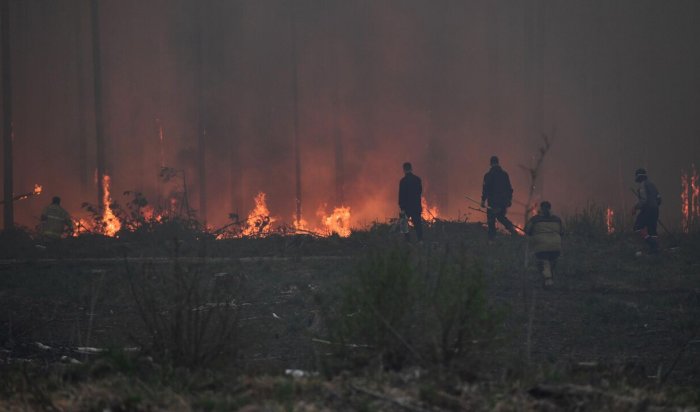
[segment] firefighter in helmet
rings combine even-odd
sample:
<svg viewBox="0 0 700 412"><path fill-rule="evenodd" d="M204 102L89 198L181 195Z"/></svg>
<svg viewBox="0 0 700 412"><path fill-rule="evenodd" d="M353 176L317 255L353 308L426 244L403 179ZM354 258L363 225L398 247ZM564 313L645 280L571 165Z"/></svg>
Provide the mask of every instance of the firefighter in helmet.
<svg viewBox="0 0 700 412"><path fill-rule="evenodd" d="M52 198L52 203L44 209L41 215L41 232L44 237L51 239L60 239L64 233L72 233L72 222L69 213L60 206L61 201L60 197L56 196Z"/></svg>
<svg viewBox="0 0 700 412"><path fill-rule="evenodd" d="M540 203L538 213L530 219L526 225L525 230L526 234L530 237L529 241L532 249L538 261L538 266L544 278L544 286L548 287L553 285L553 276L557 261L560 255L562 246L563 226L561 219L557 216L551 213L551 204L547 200Z"/></svg>
<svg viewBox="0 0 700 412"><path fill-rule="evenodd" d="M636 191L638 200L635 206L635 212L638 212L634 225L634 231L640 234L649 247L649 253L654 254L659 253L659 248L657 230L657 223L659 219L659 207L661 204L661 196L656 186L650 181L644 168L638 168L635 173L635 180L638 185Z"/></svg>

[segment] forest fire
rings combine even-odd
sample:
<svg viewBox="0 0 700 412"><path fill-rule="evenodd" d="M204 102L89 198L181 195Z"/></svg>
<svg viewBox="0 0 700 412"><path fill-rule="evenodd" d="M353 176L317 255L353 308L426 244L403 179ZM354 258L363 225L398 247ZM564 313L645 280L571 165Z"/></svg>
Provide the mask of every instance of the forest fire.
<svg viewBox="0 0 700 412"><path fill-rule="evenodd" d="M684 232L688 233L696 227L700 221L700 177L693 163L691 171L692 171L681 175L681 206L682 208L681 227Z"/></svg>
<svg viewBox="0 0 700 412"><path fill-rule="evenodd" d="M437 206L430 207L427 202L427 200L423 195L421 198L422 213L421 216L422 220L428 223L433 223L437 219L439 212Z"/></svg>
<svg viewBox="0 0 700 412"><path fill-rule="evenodd" d="M607 234L612 234L615 232L614 221L614 211L612 208L608 207L606 210L606 216L605 214L606 222L606 226Z"/></svg>
<svg viewBox="0 0 700 412"><path fill-rule="evenodd" d="M266 194L263 192L259 192L255 198L255 207L249 214L246 220L246 225L242 232L242 236L262 236L269 235L272 231L272 224L275 220L271 215L266 203Z"/></svg>
<svg viewBox="0 0 700 412"><path fill-rule="evenodd" d="M330 235L335 233L341 237L349 237L351 233L350 222L351 212L349 207L342 206L340 207L336 207L330 215L325 215L324 211L320 208L319 212L324 230Z"/></svg>
<svg viewBox="0 0 700 412"><path fill-rule="evenodd" d="M111 208L112 201L110 191L110 178L108 175L104 175L102 184L103 184L104 195L102 201L102 224L104 228L104 233L106 236L115 237L121 228L121 223Z"/></svg>

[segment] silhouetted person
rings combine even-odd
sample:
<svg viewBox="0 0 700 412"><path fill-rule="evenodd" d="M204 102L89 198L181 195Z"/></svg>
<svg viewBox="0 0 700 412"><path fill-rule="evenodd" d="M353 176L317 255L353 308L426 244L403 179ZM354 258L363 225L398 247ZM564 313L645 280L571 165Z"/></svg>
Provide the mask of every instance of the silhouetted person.
<svg viewBox="0 0 700 412"><path fill-rule="evenodd" d="M503 170L499 164L499 160L497 156L492 156L490 160L490 170L485 174L483 182L481 206L486 208L488 202L487 214L488 230L489 240L493 239L496 233L496 228L495 224L496 220L500 221L511 234L516 235L518 234L512 222L506 216L507 210L512 204L512 199L513 189L511 185L508 173Z"/></svg>
<svg viewBox="0 0 700 412"><path fill-rule="evenodd" d="M645 169L641 168L636 170L635 175L635 180L638 184L637 191L638 202L635 206L635 211L639 210L634 225L634 231L639 233L649 246L649 253L654 254L659 252L657 229L657 223L659 219L659 207L661 203L661 197L655 185L649 180Z"/></svg>
<svg viewBox="0 0 700 412"><path fill-rule="evenodd" d="M551 204L547 200L540 203L538 214L530 219L525 227L525 232L530 238L531 249L534 253L538 261L538 267L543 276L545 288L553 285L553 278L558 257L560 256L562 246L563 226L561 219L557 216L551 213Z"/></svg>
<svg viewBox="0 0 700 412"><path fill-rule="evenodd" d="M43 236L52 239L60 239L64 233L72 231L72 222L69 213L60 206L61 198L56 196L52 198L52 203L44 209L41 215L41 232Z"/></svg>
<svg viewBox="0 0 700 412"><path fill-rule="evenodd" d="M401 212L405 214L407 218L411 220L415 229L418 241L421 242L423 236L421 215L422 211L421 199L422 193L422 183L420 178L412 173L412 167L411 163L407 162L403 164L403 169L405 176L400 180L399 189L399 196L398 201ZM410 234L406 232L405 236L407 240L410 240Z"/></svg>

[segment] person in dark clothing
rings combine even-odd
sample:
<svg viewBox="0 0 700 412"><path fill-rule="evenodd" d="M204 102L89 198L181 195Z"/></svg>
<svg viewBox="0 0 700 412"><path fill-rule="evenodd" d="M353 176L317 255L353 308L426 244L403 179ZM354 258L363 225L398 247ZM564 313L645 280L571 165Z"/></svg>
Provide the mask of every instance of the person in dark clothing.
<svg viewBox="0 0 700 412"><path fill-rule="evenodd" d="M655 185L649 180L645 169L641 168L636 170L635 175L635 180L638 185L637 192L638 201L635 207L635 211L639 211L636 217L633 230L641 235L649 247L649 253L654 254L659 253L659 248L657 230L657 224L659 217L659 207L661 203L661 197L659 192Z"/></svg>
<svg viewBox="0 0 700 412"><path fill-rule="evenodd" d="M415 229L418 241L421 242L423 237L422 224L422 220L421 216L422 212L421 198L422 194L422 183L420 178L412 173L412 167L411 163L407 162L403 164L403 168L405 175L400 181L399 186L399 193L398 202L401 213L411 220ZM410 233L405 233L406 240L410 240Z"/></svg>
<svg viewBox="0 0 700 412"><path fill-rule="evenodd" d="M492 156L490 160L490 170L485 175L483 181L481 207L486 208L488 202L487 215L488 229L489 239L493 239L496 233L496 220L500 221L513 236L518 234L513 224L506 216L507 210L512 204L512 199L513 189L511 185L508 173L501 168L499 164L499 160L497 156Z"/></svg>

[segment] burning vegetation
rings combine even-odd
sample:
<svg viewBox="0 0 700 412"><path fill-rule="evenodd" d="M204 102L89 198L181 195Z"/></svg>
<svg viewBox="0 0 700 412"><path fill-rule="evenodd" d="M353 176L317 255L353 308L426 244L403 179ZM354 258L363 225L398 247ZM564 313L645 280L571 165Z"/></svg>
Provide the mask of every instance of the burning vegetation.
<svg viewBox="0 0 700 412"><path fill-rule="evenodd" d="M686 172L681 175L681 210L682 214L681 219L681 228L686 234L698 227L700 223L700 179L694 164L693 164L690 172Z"/></svg>
<svg viewBox="0 0 700 412"><path fill-rule="evenodd" d="M606 224L607 234L611 234L615 233L614 218L614 210L610 207L609 206L606 210L605 219L606 217Z"/></svg>

